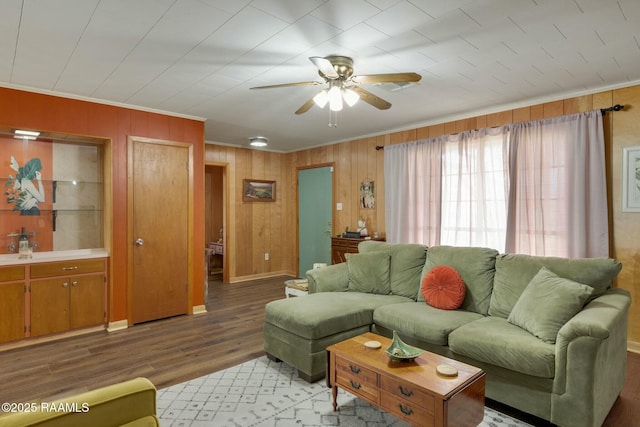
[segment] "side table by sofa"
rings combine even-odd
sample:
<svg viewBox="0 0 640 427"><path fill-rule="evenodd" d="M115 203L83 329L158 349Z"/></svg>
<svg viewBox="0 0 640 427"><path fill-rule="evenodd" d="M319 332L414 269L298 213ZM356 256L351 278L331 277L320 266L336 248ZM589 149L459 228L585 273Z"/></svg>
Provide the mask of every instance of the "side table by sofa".
<svg viewBox="0 0 640 427"><path fill-rule="evenodd" d="M284 282L285 284L285 294L287 299L292 296L297 297L303 296L308 294L308 281L305 279L292 279Z"/></svg>

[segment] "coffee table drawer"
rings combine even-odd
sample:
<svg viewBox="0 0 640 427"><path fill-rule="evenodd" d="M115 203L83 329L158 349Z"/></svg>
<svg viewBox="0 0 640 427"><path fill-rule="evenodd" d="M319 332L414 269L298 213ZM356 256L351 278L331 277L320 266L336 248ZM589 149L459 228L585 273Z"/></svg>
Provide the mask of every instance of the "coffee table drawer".
<svg viewBox="0 0 640 427"><path fill-rule="evenodd" d="M336 375L336 380L339 385L355 394L377 401L378 394L377 379L377 374L370 369L363 367L359 364L340 357L336 357L336 363L335 367Z"/></svg>
<svg viewBox="0 0 640 427"><path fill-rule="evenodd" d="M413 405L417 405L421 407L431 414L434 414L434 403L435 401L433 395L416 387L415 385L409 384L391 377L381 376L381 389L394 395Z"/></svg>
<svg viewBox="0 0 640 427"><path fill-rule="evenodd" d="M364 367L359 364L340 357L336 357L336 373L338 377L351 377L360 383L375 386L377 386L377 374L372 370Z"/></svg>
<svg viewBox="0 0 640 427"><path fill-rule="evenodd" d="M393 394L383 390L380 396L381 402L380 404L381 408L401 419L414 426L427 427L431 427L435 426L435 418L432 411L428 411L412 402L400 398Z"/></svg>

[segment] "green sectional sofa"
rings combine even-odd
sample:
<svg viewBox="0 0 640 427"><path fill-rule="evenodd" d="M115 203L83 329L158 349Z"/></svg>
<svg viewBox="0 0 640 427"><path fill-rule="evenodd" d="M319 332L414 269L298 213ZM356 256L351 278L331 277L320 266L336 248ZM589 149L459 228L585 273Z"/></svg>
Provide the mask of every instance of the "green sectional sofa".
<svg viewBox="0 0 640 427"><path fill-rule="evenodd" d="M621 270L621 263L609 258L570 259L499 253L493 249L443 246L427 247L420 245L364 241L359 246L359 254L351 255L346 262L307 272L310 295L267 303L264 330L264 344L267 355L296 367L300 376L308 381L315 381L325 376L327 346L369 331L390 337L394 330L409 344L482 368L487 374L486 397L562 426L573 427L600 426L617 398L625 381L628 317L631 296L625 290L612 287L612 281ZM420 289L423 278L436 266L451 266L464 281L465 294L460 308L449 310L434 308L426 302Z"/></svg>

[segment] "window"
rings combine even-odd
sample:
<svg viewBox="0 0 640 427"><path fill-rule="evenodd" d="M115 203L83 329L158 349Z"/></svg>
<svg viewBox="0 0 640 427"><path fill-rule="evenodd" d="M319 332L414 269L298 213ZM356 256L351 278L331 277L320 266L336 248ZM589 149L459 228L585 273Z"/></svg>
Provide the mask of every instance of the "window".
<svg viewBox="0 0 640 427"><path fill-rule="evenodd" d="M481 246L494 248L502 252L515 252L536 255L576 257L608 256L608 228L606 183L601 112L597 111L482 130L463 132L459 134L385 147L385 209L387 240L391 242L412 242L433 245Z"/></svg>

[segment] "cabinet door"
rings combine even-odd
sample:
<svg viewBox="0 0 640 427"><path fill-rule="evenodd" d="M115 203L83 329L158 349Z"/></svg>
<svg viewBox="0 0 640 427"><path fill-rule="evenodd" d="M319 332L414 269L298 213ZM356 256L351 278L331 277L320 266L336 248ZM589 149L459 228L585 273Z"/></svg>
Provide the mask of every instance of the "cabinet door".
<svg viewBox="0 0 640 427"><path fill-rule="evenodd" d="M102 274L70 278L70 328L73 329L99 325L104 323L105 319L105 276Z"/></svg>
<svg viewBox="0 0 640 427"><path fill-rule="evenodd" d="M0 315L2 316L0 322L0 342L5 342L22 339L25 335L25 286L24 282L17 282L19 283L0 284Z"/></svg>
<svg viewBox="0 0 640 427"><path fill-rule="evenodd" d="M54 279L31 281L31 337L65 331L69 329L69 278L56 278Z"/></svg>

